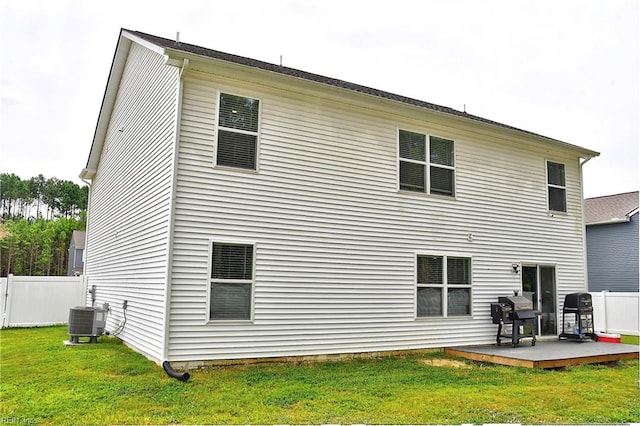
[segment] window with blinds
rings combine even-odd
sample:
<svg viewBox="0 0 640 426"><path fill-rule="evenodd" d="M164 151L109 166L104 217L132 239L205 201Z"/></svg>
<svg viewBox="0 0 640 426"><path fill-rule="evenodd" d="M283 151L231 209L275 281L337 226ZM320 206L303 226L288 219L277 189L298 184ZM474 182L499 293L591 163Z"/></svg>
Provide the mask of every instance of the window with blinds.
<svg viewBox="0 0 640 426"><path fill-rule="evenodd" d="M471 259L466 257L427 255L417 255L417 273L416 312L418 317L442 317L471 315Z"/></svg>
<svg viewBox="0 0 640 426"><path fill-rule="evenodd" d="M399 186L400 190L420 192L431 194L454 196L455 188L454 141L446 139L399 129L398 141L399 145Z"/></svg>
<svg viewBox="0 0 640 426"><path fill-rule="evenodd" d="M217 141L216 165L253 170L257 169L257 155L259 120L259 100L230 94L221 93L219 100Z"/></svg>
<svg viewBox="0 0 640 426"><path fill-rule="evenodd" d="M211 253L211 290L209 319L214 320L250 320L252 308L254 249L253 244L244 244L213 242Z"/></svg>
<svg viewBox="0 0 640 426"><path fill-rule="evenodd" d="M566 192L565 169L565 164L547 161L547 175L548 197L548 208L550 211L565 212L567 211L566 202Z"/></svg>

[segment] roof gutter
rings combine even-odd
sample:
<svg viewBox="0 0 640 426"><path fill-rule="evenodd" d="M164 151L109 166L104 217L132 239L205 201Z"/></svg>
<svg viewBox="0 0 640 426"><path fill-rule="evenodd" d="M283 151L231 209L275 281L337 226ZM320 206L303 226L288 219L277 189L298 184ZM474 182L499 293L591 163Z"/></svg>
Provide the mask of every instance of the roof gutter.
<svg viewBox="0 0 640 426"><path fill-rule="evenodd" d="M83 183L85 183L88 187L88 194L86 214L85 221L85 232L86 234L84 246L82 273L86 281L86 272L89 249L89 233L91 204L92 194L92 182L91 180L95 177L96 171L92 169L83 168L79 176Z"/></svg>
<svg viewBox="0 0 640 426"><path fill-rule="evenodd" d="M592 151L588 151L588 153L584 160L580 162L580 166L583 167L587 162L596 157L600 155L600 153L598 152Z"/></svg>
<svg viewBox="0 0 640 426"><path fill-rule="evenodd" d="M83 168L80 174L79 173L79 178L86 184L90 186L92 184L87 180L90 180L94 178L97 170L93 169Z"/></svg>
<svg viewBox="0 0 640 426"><path fill-rule="evenodd" d="M615 219L604 221L589 223L586 224L586 226L593 226L604 225L615 224L626 223L630 222L630 217L626 216L628 217L621 219Z"/></svg>

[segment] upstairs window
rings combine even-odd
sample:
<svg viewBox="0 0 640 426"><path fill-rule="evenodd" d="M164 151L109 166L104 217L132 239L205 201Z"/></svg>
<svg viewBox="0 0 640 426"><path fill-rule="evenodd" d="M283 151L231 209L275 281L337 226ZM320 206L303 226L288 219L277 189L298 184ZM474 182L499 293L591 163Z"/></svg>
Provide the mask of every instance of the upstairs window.
<svg viewBox="0 0 640 426"><path fill-rule="evenodd" d="M210 320L250 320L252 308L254 246L250 244L244 244L213 242L212 247L211 267L210 310Z"/></svg>
<svg viewBox="0 0 640 426"><path fill-rule="evenodd" d="M548 208L550 211L567 212L566 203L565 165L564 164L547 161L547 175L548 197Z"/></svg>
<svg viewBox="0 0 640 426"><path fill-rule="evenodd" d="M471 259L466 257L426 255L417 255L417 317L442 317L471 315Z"/></svg>
<svg viewBox="0 0 640 426"><path fill-rule="evenodd" d="M451 196L455 196L455 175L454 152L454 141L442 138L403 130L399 130L399 189L403 190Z"/></svg>
<svg viewBox="0 0 640 426"><path fill-rule="evenodd" d="M259 116L259 101L255 99L223 93L221 93L219 100L217 145L216 160L216 165L243 169L256 170L257 160Z"/></svg>

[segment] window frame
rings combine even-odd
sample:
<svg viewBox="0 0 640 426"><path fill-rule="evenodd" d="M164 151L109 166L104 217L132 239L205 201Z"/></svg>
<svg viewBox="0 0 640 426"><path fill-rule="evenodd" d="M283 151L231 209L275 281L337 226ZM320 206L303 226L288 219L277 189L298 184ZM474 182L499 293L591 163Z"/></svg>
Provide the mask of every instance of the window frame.
<svg viewBox="0 0 640 426"><path fill-rule="evenodd" d="M568 211L567 199L566 168L566 163L563 163L546 159L545 162L546 189L547 209L550 213L557 214L557 213L566 214ZM550 183L549 178L549 164L551 163L561 165L563 169L564 185L559 185ZM551 208L551 203L550 190L551 188L563 190L564 196L564 210L556 210Z"/></svg>
<svg viewBox="0 0 640 426"><path fill-rule="evenodd" d="M454 253L445 254L441 253L425 252L416 252L414 255L414 263L415 267L414 276L415 291L414 316L415 320L430 320L464 318L473 318L473 257L469 255ZM441 299L442 315L422 316L418 315L418 288L436 288L441 289ZM418 265L420 257L438 257L442 259L442 283L419 283L419 269ZM469 284L448 284L448 258L468 259L469 268ZM459 289L461 288L469 290L469 313L457 315L454 314L450 315L448 305L448 289Z"/></svg>
<svg viewBox="0 0 640 426"><path fill-rule="evenodd" d="M209 247L208 252L207 285L207 300L205 316L205 322L218 324L223 323L250 323L254 321L255 295L255 282L257 245L256 241L237 239L212 238L208 240ZM251 279L224 279L212 277L213 265L214 243L221 244L245 246L252 245L253 251L251 270ZM219 283L243 285L251 284L250 299L249 318L226 319L224 318L219 319L211 318L211 305L213 301L212 286L215 283Z"/></svg>
<svg viewBox="0 0 640 426"><path fill-rule="evenodd" d="M218 169L250 173L259 173L259 165L260 141L262 114L262 98L260 98L236 92L218 90L216 93L217 99L215 115L215 124L213 150L213 167ZM218 154L220 130L239 134L255 136L255 168L249 168L238 167L222 164L218 164ZM221 99L222 95L227 95L256 100L258 104L257 130L255 132L245 130L226 127L220 125Z"/></svg>
<svg viewBox="0 0 640 426"><path fill-rule="evenodd" d="M456 182L457 178L456 155L456 141L450 137L438 134L426 132L405 127L405 128L398 127L396 133L396 143L397 191L409 194L424 194L432 196L451 198L456 199ZM400 150L400 131L404 131L421 135L425 137L425 161L401 157ZM417 191L401 188L401 162L413 163L424 166L424 177L425 187L424 191ZM452 166L431 162L431 138L446 140L452 142ZM432 191L431 178L431 168L433 167L452 171L452 194L444 194Z"/></svg>
<svg viewBox="0 0 640 426"><path fill-rule="evenodd" d="M74 249L73 262L73 268L83 268L84 264L83 258L84 256L84 249L80 248L76 248Z"/></svg>

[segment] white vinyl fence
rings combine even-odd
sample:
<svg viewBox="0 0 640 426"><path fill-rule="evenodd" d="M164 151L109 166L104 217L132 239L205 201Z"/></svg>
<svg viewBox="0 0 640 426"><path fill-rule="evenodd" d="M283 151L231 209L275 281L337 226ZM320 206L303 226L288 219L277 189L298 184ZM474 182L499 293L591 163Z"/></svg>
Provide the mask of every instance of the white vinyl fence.
<svg viewBox="0 0 640 426"><path fill-rule="evenodd" d="M639 317L640 293L636 292L612 292L604 291L602 292L591 292L592 299L594 310L593 316L595 330L609 333L633 335L640 335Z"/></svg>
<svg viewBox="0 0 640 426"><path fill-rule="evenodd" d="M0 278L0 310L2 314L2 327L20 327L39 326L68 323L69 309L75 306L84 306L86 302L86 281L83 276L77 277L37 277L8 275L8 277Z"/></svg>
<svg viewBox="0 0 640 426"><path fill-rule="evenodd" d="M42 326L56 324L64 324L68 322L69 308L76 306L85 306L87 299L87 285L85 277L38 277L16 276L11 275L0 279L0 312L2 312L2 327ZM639 320L640 316L640 293L616 292L591 292L594 309L594 327L596 331L601 332L636 335L640 334Z"/></svg>

